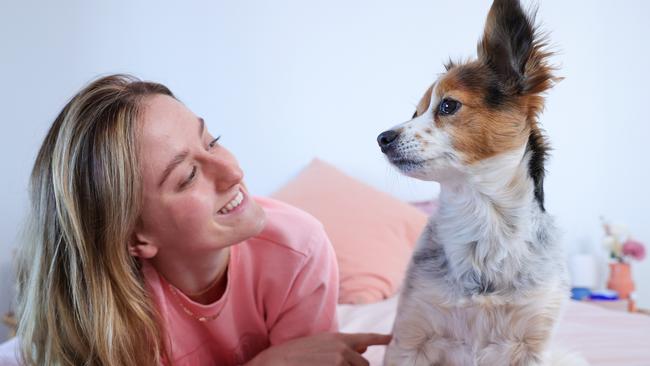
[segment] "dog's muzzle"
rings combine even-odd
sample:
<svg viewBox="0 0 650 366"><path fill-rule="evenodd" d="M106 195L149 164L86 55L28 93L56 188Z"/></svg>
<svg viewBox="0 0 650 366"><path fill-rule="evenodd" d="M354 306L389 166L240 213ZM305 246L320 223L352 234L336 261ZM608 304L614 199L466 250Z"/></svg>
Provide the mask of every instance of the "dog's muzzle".
<svg viewBox="0 0 650 366"><path fill-rule="evenodd" d="M389 130L382 133L377 137L377 141L381 149L384 154L388 153L394 146L398 136L399 136L399 132L393 130Z"/></svg>

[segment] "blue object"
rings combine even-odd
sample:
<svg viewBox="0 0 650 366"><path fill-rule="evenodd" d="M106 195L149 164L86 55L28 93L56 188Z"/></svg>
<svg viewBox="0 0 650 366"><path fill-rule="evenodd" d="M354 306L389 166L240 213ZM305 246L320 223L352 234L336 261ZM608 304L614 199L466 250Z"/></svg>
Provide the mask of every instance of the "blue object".
<svg viewBox="0 0 650 366"><path fill-rule="evenodd" d="M592 300L611 301L618 300L619 298L618 294L616 291L610 290L601 290L597 291L593 291L589 297Z"/></svg>
<svg viewBox="0 0 650 366"><path fill-rule="evenodd" d="M571 289L571 299L578 300L582 300L586 298L589 298L591 294L591 290L587 288L581 287L575 287Z"/></svg>

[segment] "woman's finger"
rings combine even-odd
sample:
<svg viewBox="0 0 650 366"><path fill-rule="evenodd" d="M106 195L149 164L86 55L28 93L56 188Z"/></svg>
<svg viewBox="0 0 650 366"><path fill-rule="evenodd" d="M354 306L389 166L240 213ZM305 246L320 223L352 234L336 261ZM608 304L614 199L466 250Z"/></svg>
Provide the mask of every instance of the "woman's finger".
<svg viewBox="0 0 650 366"><path fill-rule="evenodd" d="M379 334L375 333L343 333L341 334L343 342L347 344L349 347L360 353L364 353L368 346L375 345L385 345L389 344L392 338L392 335Z"/></svg>
<svg viewBox="0 0 650 366"><path fill-rule="evenodd" d="M370 365L368 361L358 353L352 349L348 349L344 354L344 358L345 357L347 362L352 366L368 366Z"/></svg>

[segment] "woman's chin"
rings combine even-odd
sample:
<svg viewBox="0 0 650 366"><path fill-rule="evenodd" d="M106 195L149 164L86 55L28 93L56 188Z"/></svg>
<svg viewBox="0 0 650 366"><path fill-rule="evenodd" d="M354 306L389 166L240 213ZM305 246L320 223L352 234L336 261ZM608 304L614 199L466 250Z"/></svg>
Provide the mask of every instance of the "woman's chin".
<svg viewBox="0 0 650 366"><path fill-rule="evenodd" d="M254 200L246 197L242 203L231 212L226 214L216 214L215 220L220 228L229 227L232 235L229 245L233 245L250 238L256 236L262 232L265 227L266 221L266 214L262 207Z"/></svg>

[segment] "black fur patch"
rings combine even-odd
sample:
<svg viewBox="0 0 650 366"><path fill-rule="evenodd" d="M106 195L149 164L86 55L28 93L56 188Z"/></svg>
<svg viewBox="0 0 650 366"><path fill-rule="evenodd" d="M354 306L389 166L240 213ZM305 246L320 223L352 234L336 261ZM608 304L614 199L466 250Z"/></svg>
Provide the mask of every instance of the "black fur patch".
<svg viewBox="0 0 650 366"><path fill-rule="evenodd" d="M500 107L506 102L507 96L504 91L502 83L493 71L481 65L473 64L475 65L470 65L460 66L458 70L457 77L460 84L469 90L486 95L484 101L489 107L496 108Z"/></svg>
<svg viewBox="0 0 650 366"><path fill-rule="evenodd" d="M436 246L434 247L427 247L421 248L413 254L412 260L414 267L421 271L425 272L428 277L435 278L443 278L449 271L447 258L444 250L442 246Z"/></svg>
<svg viewBox="0 0 650 366"><path fill-rule="evenodd" d="M547 155L547 146L544 140L544 138L540 131L536 129L532 129L530 133L528 143L526 148L528 152L532 153L529 163L529 173L534 182L535 189L534 190L534 195L542 211L545 212L544 201L544 192L543 183L545 175L545 167L544 167Z"/></svg>
<svg viewBox="0 0 650 366"><path fill-rule="evenodd" d="M495 292L495 285L491 281L487 279L485 275L478 271L473 270L463 274L461 277L464 284L464 291L467 296L476 295L484 295L489 294Z"/></svg>

